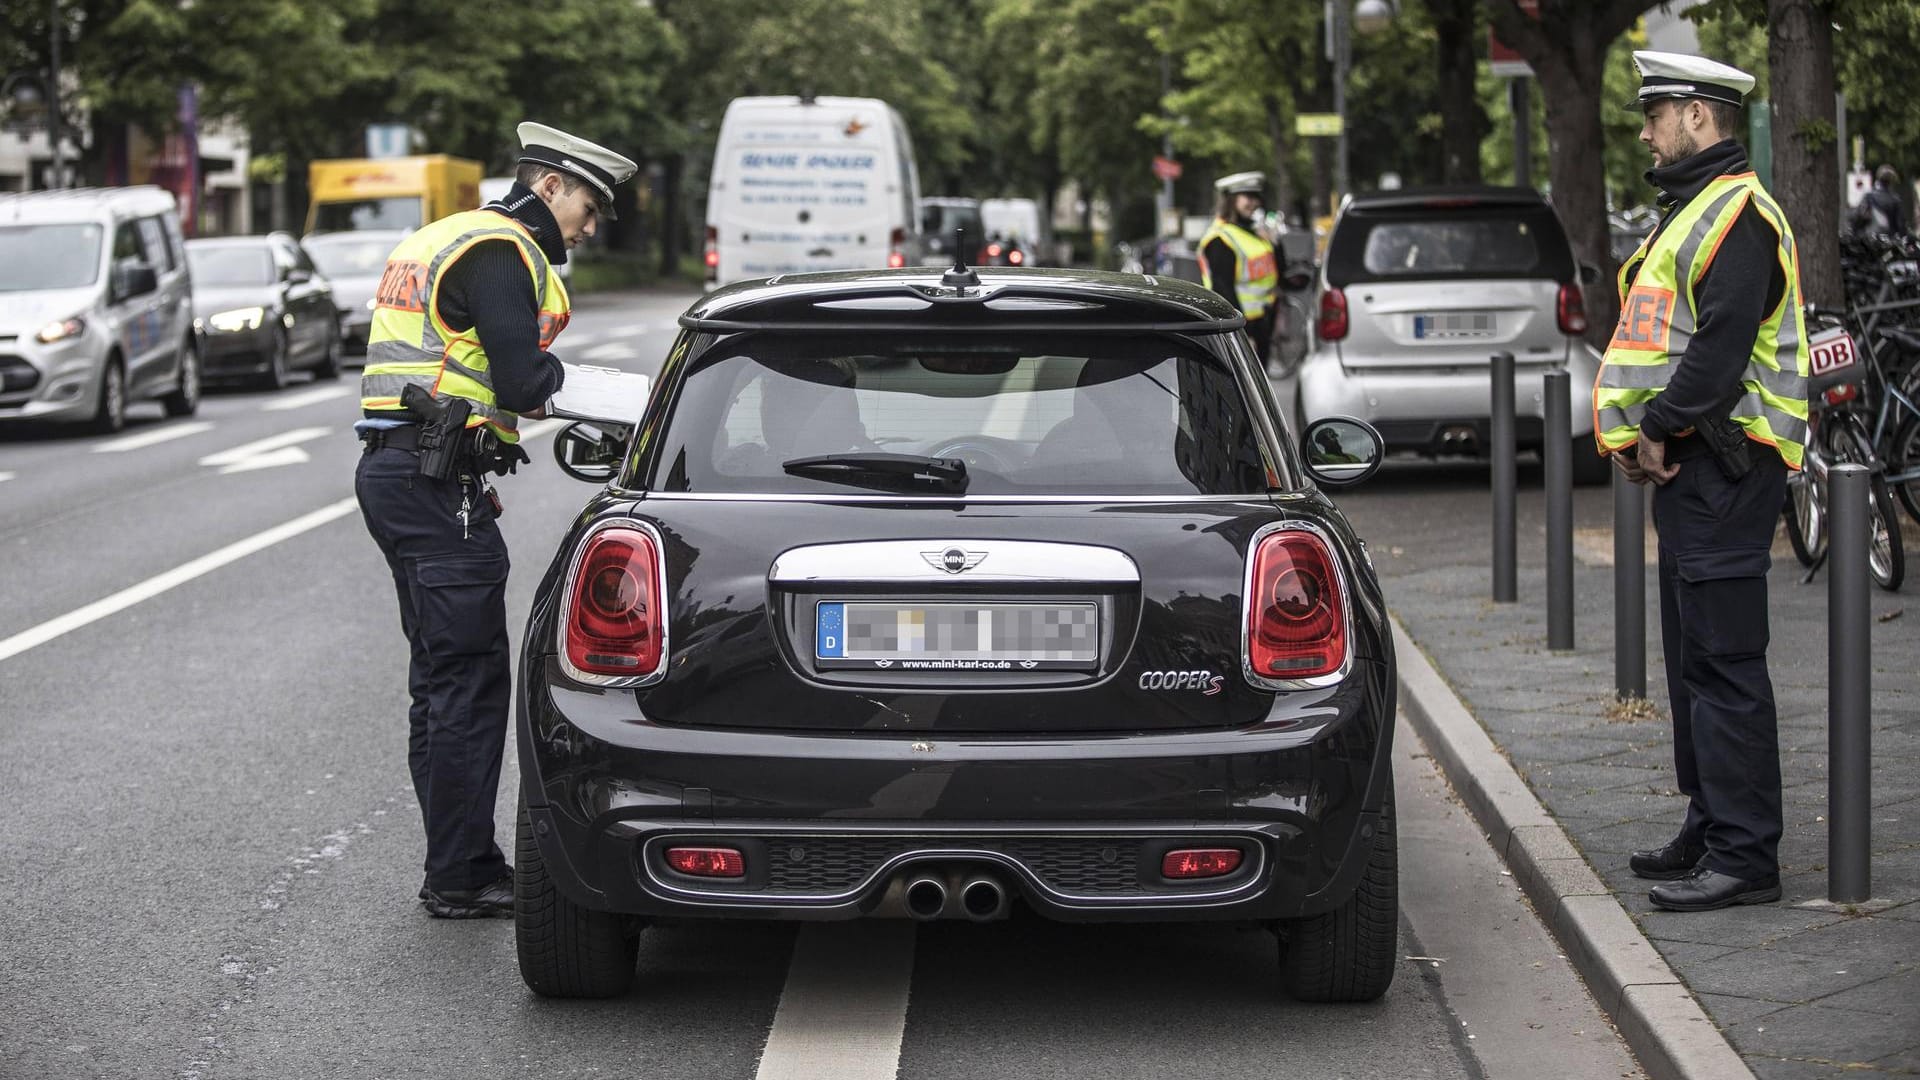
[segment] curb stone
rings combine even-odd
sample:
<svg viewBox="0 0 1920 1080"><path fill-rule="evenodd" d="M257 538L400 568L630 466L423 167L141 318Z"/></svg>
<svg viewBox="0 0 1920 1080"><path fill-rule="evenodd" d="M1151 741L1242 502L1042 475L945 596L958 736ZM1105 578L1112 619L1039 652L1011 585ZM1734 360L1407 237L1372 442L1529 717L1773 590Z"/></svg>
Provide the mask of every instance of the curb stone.
<svg viewBox="0 0 1920 1080"><path fill-rule="evenodd" d="M1400 704L1440 766L1563 948L1600 1006L1614 1022L1652 1080L1756 1080L1752 1072L1581 855L1566 834L1391 612Z"/></svg>

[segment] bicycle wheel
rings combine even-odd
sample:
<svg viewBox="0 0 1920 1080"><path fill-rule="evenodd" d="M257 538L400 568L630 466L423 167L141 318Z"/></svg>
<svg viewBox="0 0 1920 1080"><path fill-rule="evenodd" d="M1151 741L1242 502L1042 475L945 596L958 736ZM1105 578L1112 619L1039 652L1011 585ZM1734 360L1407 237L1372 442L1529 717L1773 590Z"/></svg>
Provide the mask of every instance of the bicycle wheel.
<svg viewBox="0 0 1920 1080"><path fill-rule="evenodd" d="M1915 521L1920 522L1920 416L1909 416L1900 426L1892 440L1886 459L1888 471L1899 480L1889 482L1890 488L1906 511Z"/></svg>
<svg viewBox="0 0 1920 1080"><path fill-rule="evenodd" d="M1825 554L1826 542L1823 481L1816 478L1810 463L1808 467L1790 475L1783 513L1787 535L1796 559L1804 566L1813 567Z"/></svg>
<svg viewBox="0 0 1920 1080"><path fill-rule="evenodd" d="M1849 424L1834 427L1829 445L1834 463L1855 463L1873 468L1869 483L1868 529L1869 533L1868 563L1871 575L1882 590L1897 591L1904 580L1904 551L1897 512L1883 471L1876 467L1869 443L1864 432Z"/></svg>

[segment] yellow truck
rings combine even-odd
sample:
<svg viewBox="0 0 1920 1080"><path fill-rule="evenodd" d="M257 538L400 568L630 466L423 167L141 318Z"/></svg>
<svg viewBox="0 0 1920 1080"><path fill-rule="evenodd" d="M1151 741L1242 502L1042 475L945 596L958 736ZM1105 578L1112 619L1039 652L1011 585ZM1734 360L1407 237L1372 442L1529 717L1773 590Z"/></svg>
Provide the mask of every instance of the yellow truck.
<svg viewBox="0 0 1920 1080"><path fill-rule="evenodd" d="M310 204L305 233L384 229L414 229L452 213L480 206L481 163L441 154L377 159L332 159L312 161L309 170Z"/></svg>

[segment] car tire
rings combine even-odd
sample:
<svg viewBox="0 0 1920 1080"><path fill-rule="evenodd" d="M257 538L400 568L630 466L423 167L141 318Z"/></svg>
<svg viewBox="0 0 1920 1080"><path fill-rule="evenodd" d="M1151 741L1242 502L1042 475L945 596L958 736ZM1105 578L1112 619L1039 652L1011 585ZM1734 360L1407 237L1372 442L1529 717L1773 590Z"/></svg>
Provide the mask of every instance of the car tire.
<svg viewBox="0 0 1920 1080"><path fill-rule="evenodd" d="M268 364L267 369L259 378L259 384L265 390L279 390L285 388L290 383L290 338L284 326L276 326L273 341L267 357Z"/></svg>
<svg viewBox="0 0 1920 1080"><path fill-rule="evenodd" d="M1608 458L1600 453L1592 435L1575 435L1571 441L1571 469L1572 483L1576 486L1594 486L1607 483L1614 468Z"/></svg>
<svg viewBox="0 0 1920 1080"><path fill-rule="evenodd" d="M102 373L95 414L87 426L89 431L95 434L115 434L125 427L127 393L124 369L119 356L110 356Z"/></svg>
<svg viewBox="0 0 1920 1080"><path fill-rule="evenodd" d="M182 343L178 364L178 381L175 389L160 400L167 417L187 417L193 415L197 410L201 395L201 364L198 349L194 340L190 337Z"/></svg>
<svg viewBox="0 0 1920 1080"><path fill-rule="evenodd" d="M340 356L341 346L340 336L336 323L335 327L329 331L320 360L313 370L315 381L331 381L339 378L342 371Z"/></svg>
<svg viewBox="0 0 1920 1080"><path fill-rule="evenodd" d="M515 887L514 921L518 964L524 983L539 996L558 998L611 998L626 994L634 982L641 922L633 917L590 909L571 902L552 882L534 837L524 794L518 809L514 865Z"/></svg>
<svg viewBox="0 0 1920 1080"><path fill-rule="evenodd" d="M1323 914L1289 921L1281 925L1280 962L1283 989L1294 999L1305 1002L1363 1002L1378 999L1390 986L1396 969L1398 921L1397 829L1391 800L1382 809L1365 870L1353 894L1339 908Z"/></svg>

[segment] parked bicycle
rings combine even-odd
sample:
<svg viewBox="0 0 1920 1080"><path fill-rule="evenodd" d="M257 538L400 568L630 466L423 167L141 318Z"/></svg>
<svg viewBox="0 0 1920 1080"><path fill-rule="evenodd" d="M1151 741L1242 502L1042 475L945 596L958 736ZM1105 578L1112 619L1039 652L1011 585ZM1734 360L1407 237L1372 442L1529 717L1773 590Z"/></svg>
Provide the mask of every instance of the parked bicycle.
<svg viewBox="0 0 1920 1080"><path fill-rule="evenodd" d="M1828 479L1832 466L1852 462L1869 468L1870 573L1884 590L1898 590L1904 579L1904 552L1897 514L1884 467L1869 432L1863 389L1871 377L1870 363L1863 358L1843 313L1808 307L1809 329L1820 328L1810 336L1809 429L1802 470L1789 475L1784 514L1790 543L1797 559L1810 569L1803 580L1810 581L1827 555Z"/></svg>

